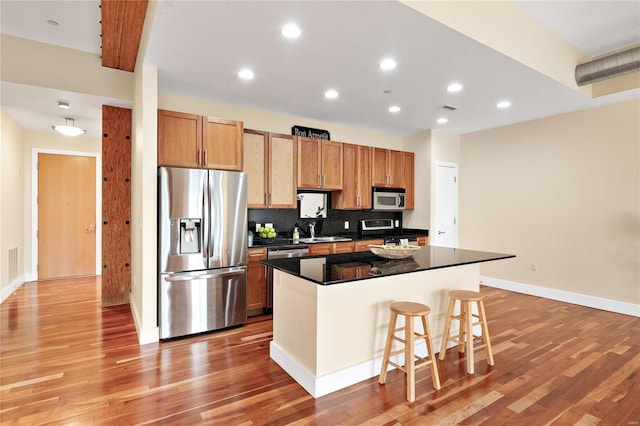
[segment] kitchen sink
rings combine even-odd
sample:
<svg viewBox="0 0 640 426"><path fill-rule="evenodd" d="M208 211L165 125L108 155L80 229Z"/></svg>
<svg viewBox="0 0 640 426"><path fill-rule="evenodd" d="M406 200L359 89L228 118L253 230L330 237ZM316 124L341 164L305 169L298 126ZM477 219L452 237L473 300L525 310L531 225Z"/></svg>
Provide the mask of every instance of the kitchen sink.
<svg viewBox="0 0 640 426"><path fill-rule="evenodd" d="M328 236L326 237L303 238L298 239L302 243L311 243L332 242L339 242L352 241L352 239L350 238L335 236Z"/></svg>

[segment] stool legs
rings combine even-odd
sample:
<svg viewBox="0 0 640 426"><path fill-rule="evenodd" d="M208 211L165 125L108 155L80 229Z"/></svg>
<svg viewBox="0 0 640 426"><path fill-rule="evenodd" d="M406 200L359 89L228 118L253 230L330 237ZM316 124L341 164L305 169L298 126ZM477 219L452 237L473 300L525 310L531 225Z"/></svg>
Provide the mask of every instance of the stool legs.
<svg viewBox="0 0 640 426"><path fill-rule="evenodd" d="M392 310L380 374L379 383L384 384L386 380L388 364L390 364L405 372L407 376L407 386L406 388L407 400L411 402L415 401L415 372L417 368L424 366L428 364L431 370L433 385L436 390L441 388L437 369L437 365L433 359L434 353L430 337L431 336L428 322L427 315L406 315L404 327L396 328L398 313ZM424 338L426 343L427 353L428 359L415 355L415 341L419 338ZM404 367L396 364L390 360L390 356L404 353L405 361ZM414 325L414 316L420 316L422 320L423 330L423 334L416 333ZM392 352L392 343L394 339L404 344L404 349ZM404 333L404 339L399 338L395 333L402 330ZM416 365L416 360L422 361Z"/></svg>
<svg viewBox="0 0 640 426"><path fill-rule="evenodd" d="M475 364L474 355L474 337L482 337L482 344L475 349L485 348L486 356L488 365L494 365L494 360L490 340L486 317L483 300L479 293L469 292L454 292L450 292L450 299L441 346L439 357L440 361L445 359L447 343L450 341L457 343L458 351L463 354L466 350L466 369L469 374L474 374L474 368ZM451 337L450 334L452 320L460 320L459 335ZM482 336L474 336L473 331L473 326L481 324ZM471 293L471 295L466 297L453 297L451 293ZM454 315L456 301L460 301L460 315ZM478 309L478 316L474 315L472 309L472 302L476 302ZM473 323L474 317L479 319L477 323Z"/></svg>

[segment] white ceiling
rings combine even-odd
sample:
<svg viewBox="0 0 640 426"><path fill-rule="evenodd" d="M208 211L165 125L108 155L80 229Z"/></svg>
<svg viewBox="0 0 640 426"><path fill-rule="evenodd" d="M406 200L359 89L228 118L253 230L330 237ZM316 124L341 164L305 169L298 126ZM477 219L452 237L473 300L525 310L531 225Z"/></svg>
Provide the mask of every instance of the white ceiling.
<svg viewBox="0 0 640 426"><path fill-rule="evenodd" d="M594 100L585 98L574 91L454 31L395 1L340 2L328 1L163 1L158 4L146 61L158 66L160 91L328 122L406 135L432 127L460 134L638 97L638 90ZM516 5L589 54L597 55L640 42L640 2L583 1L516 1ZM99 1L13 1L1 0L1 33L99 54ZM2 109L27 130L45 132L69 115L92 136L100 136L100 104L117 104L101 98L23 86L2 81ZM298 40L285 40L280 34L280 25L293 20L302 27L303 34ZM399 64L393 72L383 72L376 66L384 56L392 56ZM235 74L243 66L251 67L257 76L252 81L242 81ZM446 85L459 80L466 88L458 94L447 94ZM54 107L59 99L72 101L72 110L67 113ZM512 108L498 111L494 106L500 99L510 99ZM341 93L336 100L327 100L322 95L330 87ZM386 110L392 103L402 107L401 113L391 114ZM448 103L460 108L452 113L440 108ZM450 119L444 126L435 123L442 115ZM45 22L50 18L61 24L55 28Z"/></svg>

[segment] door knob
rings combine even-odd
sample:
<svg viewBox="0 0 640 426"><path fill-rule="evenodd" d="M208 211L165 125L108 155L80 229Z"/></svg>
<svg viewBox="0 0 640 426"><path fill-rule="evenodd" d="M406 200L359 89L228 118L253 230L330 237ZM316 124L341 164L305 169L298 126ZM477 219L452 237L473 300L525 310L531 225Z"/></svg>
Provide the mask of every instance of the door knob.
<svg viewBox="0 0 640 426"><path fill-rule="evenodd" d="M438 235L443 234L446 232L444 231L438 231Z"/></svg>

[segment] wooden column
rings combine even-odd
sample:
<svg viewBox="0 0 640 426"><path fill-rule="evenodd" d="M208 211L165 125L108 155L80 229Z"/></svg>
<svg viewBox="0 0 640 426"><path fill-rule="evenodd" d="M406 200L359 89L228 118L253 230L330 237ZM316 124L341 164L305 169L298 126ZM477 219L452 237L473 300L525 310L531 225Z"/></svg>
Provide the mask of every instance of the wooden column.
<svg viewBox="0 0 640 426"><path fill-rule="evenodd" d="M103 129L102 148L102 218L103 222L102 231L102 295L101 306L108 306L128 303L129 299L131 277L130 268L131 255L130 242L131 194L131 123L132 117L130 109L102 105L102 125Z"/></svg>

